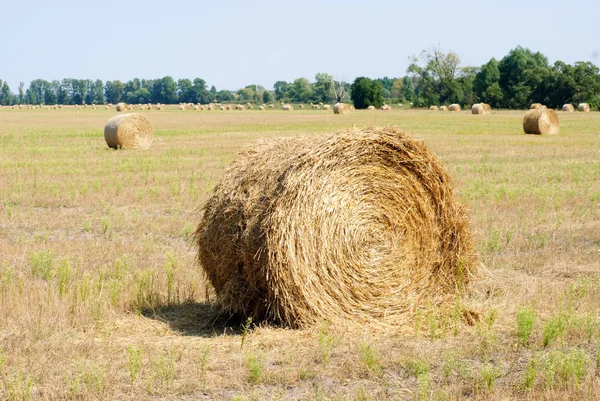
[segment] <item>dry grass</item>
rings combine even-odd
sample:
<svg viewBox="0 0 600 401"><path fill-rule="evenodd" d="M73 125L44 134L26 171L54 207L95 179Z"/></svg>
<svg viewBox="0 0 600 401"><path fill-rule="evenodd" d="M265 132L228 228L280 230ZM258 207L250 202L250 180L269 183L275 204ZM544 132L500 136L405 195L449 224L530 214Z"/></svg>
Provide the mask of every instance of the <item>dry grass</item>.
<svg viewBox="0 0 600 401"><path fill-rule="evenodd" d="M0 114L0 399L278 399L282 400L311 399L599 399L598 360L600 285L600 184L597 137L600 113L561 113L561 136L522 135L522 112L498 111L482 120L465 113L392 110L386 113L355 112L344 118L315 110L258 112L180 113L175 106L160 111L143 111L155 129L153 148L143 152L115 152L107 149L101 129L115 111L101 109L15 110L5 106ZM258 139L302 134L317 138L336 129L370 125L399 124L438 155L456 182L456 196L469 207L483 272L453 310L421 314L401 329L380 329L370 323L337 325L325 323L299 330L249 325L245 331L234 320L214 320L214 295L196 264L196 253L190 236L200 217L197 209L238 152ZM473 322L469 310L480 312L481 320Z"/></svg>

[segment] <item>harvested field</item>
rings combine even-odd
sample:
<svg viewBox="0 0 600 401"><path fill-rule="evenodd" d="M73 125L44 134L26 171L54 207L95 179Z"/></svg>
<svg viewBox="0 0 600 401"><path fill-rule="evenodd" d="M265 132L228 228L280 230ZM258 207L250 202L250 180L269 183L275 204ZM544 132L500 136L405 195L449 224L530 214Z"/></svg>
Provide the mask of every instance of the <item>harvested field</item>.
<svg viewBox="0 0 600 401"><path fill-rule="evenodd" d="M560 113L560 136L523 135L523 111L498 111L479 119L468 113L433 113L427 110L390 110L386 112L353 112L344 117L312 109L258 111L180 112L174 104L160 110L141 110L155 129L153 147L140 153L108 150L102 131L107 120L116 114L113 108L0 109L0 394L0 399L198 399L202 400L263 399L443 399L600 399L598 370L600 282L600 185L598 149L599 113ZM298 136L318 139L335 130L394 124L425 143L447 169L454 182L454 196L470 210L472 230L481 268L468 289L457 288L451 309L432 306L397 327L381 327L369 321L323 321L294 330L217 315L216 296L198 264L193 234L201 215L199 208L239 152L263 139Z"/></svg>

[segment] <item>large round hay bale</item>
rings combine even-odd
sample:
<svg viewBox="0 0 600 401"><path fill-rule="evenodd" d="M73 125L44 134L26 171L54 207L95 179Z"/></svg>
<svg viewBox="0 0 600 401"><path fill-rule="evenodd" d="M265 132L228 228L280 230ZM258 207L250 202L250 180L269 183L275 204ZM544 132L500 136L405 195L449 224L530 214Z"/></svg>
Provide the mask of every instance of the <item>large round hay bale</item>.
<svg viewBox="0 0 600 401"><path fill-rule="evenodd" d="M240 153L226 171L202 209L202 217L196 231L199 261L216 292L219 304L226 311L295 327L327 319L349 319L364 322L374 319L382 323L397 324L423 306L437 304L453 297L457 288L465 288L474 269L471 237L465 209L453 199L450 176L425 144L392 127L343 131L328 135L268 140Z"/></svg>
<svg viewBox="0 0 600 401"><path fill-rule="evenodd" d="M259 110L263 111L267 109L266 108L264 105L260 105L259 108Z"/></svg>
<svg viewBox="0 0 600 401"><path fill-rule="evenodd" d="M428 108L432 111L439 111L439 110L438 106L433 105Z"/></svg>
<svg viewBox="0 0 600 401"><path fill-rule="evenodd" d="M375 110L375 107L372 105L371 105L367 107L367 110Z"/></svg>
<svg viewBox="0 0 600 401"><path fill-rule="evenodd" d="M546 106L545 106L540 103L533 103L532 105L531 103L530 109L539 109L546 108Z"/></svg>
<svg viewBox="0 0 600 401"><path fill-rule="evenodd" d="M580 103L577 108L578 111L585 112L590 112L590 105L587 103Z"/></svg>
<svg viewBox="0 0 600 401"><path fill-rule="evenodd" d="M486 109L483 103L478 103L473 105L471 109L472 114L484 114L486 113Z"/></svg>
<svg viewBox="0 0 600 401"><path fill-rule="evenodd" d="M381 110L391 110L391 106L390 106L386 104L385 104L381 106Z"/></svg>
<svg viewBox="0 0 600 401"><path fill-rule="evenodd" d="M442 105L444 106L440 106L440 111L448 111L448 106Z"/></svg>
<svg viewBox="0 0 600 401"><path fill-rule="evenodd" d="M275 108L274 104L269 104L269 108L273 109L274 108Z"/></svg>
<svg viewBox="0 0 600 401"><path fill-rule="evenodd" d="M283 110L285 110L289 111L294 110L293 106L290 104L284 104L282 107Z"/></svg>
<svg viewBox="0 0 600 401"><path fill-rule="evenodd" d="M452 104L448 107L449 111L459 111L461 110L461 106L458 104Z"/></svg>
<svg viewBox="0 0 600 401"><path fill-rule="evenodd" d="M121 102L116 105L116 111L120 112L122 111L126 111L126 104Z"/></svg>
<svg viewBox="0 0 600 401"><path fill-rule="evenodd" d="M350 112L350 105L345 103L337 103L333 106L333 110L334 114L346 114Z"/></svg>
<svg viewBox="0 0 600 401"><path fill-rule="evenodd" d="M574 112L574 110L575 110L573 105L569 103L570 104L564 104L562 107L562 111L565 112Z"/></svg>
<svg viewBox="0 0 600 401"><path fill-rule="evenodd" d="M551 135L557 134L559 131L559 118L554 110L543 107L538 109L531 109L525 113L523 121L523 129L526 134Z"/></svg>
<svg viewBox="0 0 600 401"><path fill-rule="evenodd" d="M136 113L118 115L110 119L105 126L104 133L105 139L109 147L113 148L142 149L146 149L150 147L153 141L154 133L151 125L147 118L140 114Z"/></svg>
<svg viewBox="0 0 600 401"><path fill-rule="evenodd" d="M488 114L492 112L492 109L490 105L485 103L481 103L479 104L483 105L484 109L485 109L485 113L489 113Z"/></svg>
<svg viewBox="0 0 600 401"><path fill-rule="evenodd" d="M331 110L332 106L331 108L331 105L327 104L323 105L322 106L323 110Z"/></svg>

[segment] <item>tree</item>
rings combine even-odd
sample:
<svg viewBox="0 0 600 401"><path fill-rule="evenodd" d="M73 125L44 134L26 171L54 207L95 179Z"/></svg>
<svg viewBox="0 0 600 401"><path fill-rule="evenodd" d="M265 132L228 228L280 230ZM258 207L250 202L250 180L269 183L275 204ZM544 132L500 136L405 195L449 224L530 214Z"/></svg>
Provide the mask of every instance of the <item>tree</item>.
<svg viewBox="0 0 600 401"><path fill-rule="evenodd" d="M272 92L267 90L266 89L263 93L263 102L266 103L270 103L274 101L274 96Z"/></svg>
<svg viewBox="0 0 600 401"><path fill-rule="evenodd" d="M302 77L303 78L298 78L290 85L289 90L289 96L293 101L298 102L308 102L312 99L313 95L313 89L311 85L307 79Z"/></svg>
<svg viewBox="0 0 600 401"><path fill-rule="evenodd" d="M218 92L216 96L216 100L219 102L229 102L234 100L234 96L233 95L230 91L226 90L222 90Z"/></svg>
<svg viewBox="0 0 600 401"><path fill-rule="evenodd" d="M364 109L369 106L373 106L377 108L381 107L383 105L382 90L382 86L380 82L364 77L357 77L351 87L351 98L354 104L357 109Z"/></svg>
<svg viewBox="0 0 600 401"><path fill-rule="evenodd" d="M18 103L20 104L24 104L25 99L24 90L24 82L20 82L19 84L18 95Z"/></svg>
<svg viewBox="0 0 600 401"><path fill-rule="evenodd" d="M173 104L178 103L177 88L178 88L177 84L172 77L168 76L163 77L163 78L155 80L151 89L152 97L154 103Z"/></svg>
<svg viewBox="0 0 600 401"><path fill-rule="evenodd" d="M337 102L344 102L347 100L348 96L349 86L345 81L344 79L343 79L339 81L334 81L332 78L332 84L334 92L334 100Z"/></svg>
<svg viewBox="0 0 600 401"><path fill-rule="evenodd" d="M290 84L285 81L276 81L274 85L274 95L276 100L283 100L288 98L289 96L288 92L289 90Z"/></svg>
<svg viewBox="0 0 600 401"><path fill-rule="evenodd" d="M105 98L108 103L119 103L123 96L124 84L118 80L113 81L107 81L105 87Z"/></svg>
<svg viewBox="0 0 600 401"><path fill-rule="evenodd" d="M500 71L498 67L498 63L494 57L489 62L481 67L480 71L476 74L473 86L474 93L478 99L490 105L495 108L502 106L503 94L500 85Z"/></svg>
<svg viewBox="0 0 600 401"><path fill-rule="evenodd" d="M391 90L391 98L396 99L401 102L404 98L404 85L403 78L398 78L393 82Z"/></svg>
<svg viewBox="0 0 600 401"><path fill-rule="evenodd" d="M542 99L539 100L532 96L532 92L547 74L549 68L547 58L542 54L538 52L534 53L530 50L519 46L510 51L498 64L498 68L500 72L500 87L503 93L503 97L502 106L512 108L528 108L529 104L533 102L542 102Z"/></svg>
<svg viewBox="0 0 600 401"><path fill-rule="evenodd" d="M317 73L315 77L314 92L313 91L315 101L326 103L329 103L334 97L333 82L333 78L331 75L324 73Z"/></svg>
<svg viewBox="0 0 600 401"><path fill-rule="evenodd" d="M5 81L4 81L1 86L0 91L0 105L5 105L3 106L9 105L12 103L12 99L14 95L13 95L7 82Z"/></svg>

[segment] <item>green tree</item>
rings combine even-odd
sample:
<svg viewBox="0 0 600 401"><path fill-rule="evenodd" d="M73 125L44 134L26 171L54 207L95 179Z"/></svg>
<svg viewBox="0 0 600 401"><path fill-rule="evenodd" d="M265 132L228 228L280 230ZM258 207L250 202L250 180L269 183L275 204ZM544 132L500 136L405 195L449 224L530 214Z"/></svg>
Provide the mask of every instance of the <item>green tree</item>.
<svg viewBox="0 0 600 401"><path fill-rule="evenodd" d="M403 78L398 78L393 82L391 90L391 98L396 99L400 102L404 100L404 83Z"/></svg>
<svg viewBox="0 0 600 401"><path fill-rule="evenodd" d="M364 109L369 106L373 106L377 108L381 107L383 105L382 86L380 82L364 77L357 77L351 86L350 92L352 101L357 109Z"/></svg>
<svg viewBox="0 0 600 401"><path fill-rule="evenodd" d="M105 98L108 103L119 103L123 96L124 85L119 79L114 81L107 81L105 85Z"/></svg>
<svg viewBox="0 0 600 401"><path fill-rule="evenodd" d="M319 102L328 103L332 101L334 97L334 93L333 89L334 81L332 76L328 74L324 73L317 73L315 77L314 90L314 97L315 101Z"/></svg>
<svg viewBox="0 0 600 401"><path fill-rule="evenodd" d="M534 53L530 50L519 46L513 49L499 62L498 67L500 74L500 87L503 93L503 97L502 106L510 108L528 108L532 102L542 102L542 100L531 96L537 85L541 83L544 77L547 77L549 68L547 58L542 54L538 52Z"/></svg>
<svg viewBox="0 0 600 401"><path fill-rule="evenodd" d="M2 105L6 106L11 104L11 100L13 96L13 95L7 82L5 81L1 84L0 93L0 105Z"/></svg>
<svg viewBox="0 0 600 401"><path fill-rule="evenodd" d="M473 89L476 97L480 100L491 105L493 108L501 107L503 103L503 94L500 85L500 71L498 67L498 63L494 57L487 64L483 65L475 77L473 85Z"/></svg>
<svg viewBox="0 0 600 401"><path fill-rule="evenodd" d="M162 78L155 80L151 89L152 97L154 103L173 104L178 103L178 99L177 92L178 87L177 84L171 76L166 76Z"/></svg>
<svg viewBox="0 0 600 401"><path fill-rule="evenodd" d="M285 81L277 81L274 85L274 95L276 100L283 100L288 98L289 94L290 84Z"/></svg>
<svg viewBox="0 0 600 401"><path fill-rule="evenodd" d="M296 102L308 102L312 99L313 95L313 89L310 83L307 79L302 77L303 78L297 78L291 85L289 89L289 95L291 99Z"/></svg>
<svg viewBox="0 0 600 401"><path fill-rule="evenodd" d="M263 102L266 103L270 103L274 101L274 96L272 92L267 90L266 89L263 93Z"/></svg>
<svg viewBox="0 0 600 401"><path fill-rule="evenodd" d="M218 92L216 96L216 100L219 102L230 102L234 100L234 96L233 95L230 91L226 90L222 90Z"/></svg>

